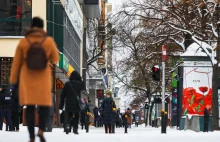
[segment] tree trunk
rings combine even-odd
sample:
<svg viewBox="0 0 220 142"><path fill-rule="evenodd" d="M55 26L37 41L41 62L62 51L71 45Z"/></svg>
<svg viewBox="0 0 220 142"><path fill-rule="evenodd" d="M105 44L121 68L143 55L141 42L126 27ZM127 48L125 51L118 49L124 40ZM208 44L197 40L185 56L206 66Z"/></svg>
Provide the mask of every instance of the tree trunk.
<svg viewBox="0 0 220 142"><path fill-rule="evenodd" d="M145 115L145 126L148 126L148 120L149 108L148 108Z"/></svg>
<svg viewBox="0 0 220 142"><path fill-rule="evenodd" d="M219 112L218 108L219 110L218 105L218 82L219 84L218 80L219 74L218 64L216 64L213 66L213 70L212 85L212 90L213 88L212 97L212 128L213 132L215 130L219 130ZM217 51L217 60L220 56L218 46ZM220 46L219 42L218 45L219 46Z"/></svg>

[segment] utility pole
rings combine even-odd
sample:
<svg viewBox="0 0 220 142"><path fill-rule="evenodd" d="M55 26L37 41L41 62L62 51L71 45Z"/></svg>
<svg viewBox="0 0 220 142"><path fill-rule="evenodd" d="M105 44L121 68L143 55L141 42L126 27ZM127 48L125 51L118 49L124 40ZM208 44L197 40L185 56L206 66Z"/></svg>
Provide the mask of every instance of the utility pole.
<svg viewBox="0 0 220 142"><path fill-rule="evenodd" d="M161 116L162 118L161 123L162 121L161 125L162 123L161 129L161 133L166 133L166 123L165 114L166 116L165 111L165 69L166 53L166 45L163 45L162 48L162 105Z"/></svg>

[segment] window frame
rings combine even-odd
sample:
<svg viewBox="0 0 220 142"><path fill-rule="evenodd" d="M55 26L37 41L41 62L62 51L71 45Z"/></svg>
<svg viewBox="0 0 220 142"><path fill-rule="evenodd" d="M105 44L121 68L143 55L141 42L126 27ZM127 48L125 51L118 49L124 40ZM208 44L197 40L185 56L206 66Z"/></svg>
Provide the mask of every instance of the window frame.
<svg viewBox="0 0 220 142"><path fill-rule="evenodd" d="M1 36L0 34L0 39L21 39L25 37L24 35L16 36L18 35L14 36L13 35L9 36ZM31 6L31 11L30 16L31 14L30 19L30 24L31 22L33 17L32 13L33 13L32 9L33 11L33 5L32 4L33 0L31 0L31 4L30 8ZM28 18L25 18L20 20L24 21L22 20L26 21L29 21ZM8 21L6 19L0 18L0 21Z"/></svg>

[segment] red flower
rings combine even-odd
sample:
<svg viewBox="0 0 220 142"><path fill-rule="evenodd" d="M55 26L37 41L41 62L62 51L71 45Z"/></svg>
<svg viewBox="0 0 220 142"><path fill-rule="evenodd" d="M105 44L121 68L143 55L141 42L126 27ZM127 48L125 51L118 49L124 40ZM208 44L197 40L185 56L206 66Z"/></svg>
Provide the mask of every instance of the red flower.
<svg viewBox="0 0 220 142"><path fill-rule="evenodd" d="M195 103L199 103L202 99L203 101L203 95L202 95L198 93L196 93L195 96L194 101Z"/></svg>
<svg viewBox="0 0 220 142"><path fill-rule="evenodd" d="M203 91L203 93L208 91L208 87L204 86L200 87L199 88L199 89L202 93Z"/></svg>

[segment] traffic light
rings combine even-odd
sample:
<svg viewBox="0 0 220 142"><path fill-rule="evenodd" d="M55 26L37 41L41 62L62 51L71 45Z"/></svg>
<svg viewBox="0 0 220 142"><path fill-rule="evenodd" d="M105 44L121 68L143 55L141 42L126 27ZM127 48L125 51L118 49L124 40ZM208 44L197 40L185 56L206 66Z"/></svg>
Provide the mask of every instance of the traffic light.
<svg viewBox="0 0 220 142"><path fill-rule="evenodd" d="M158 65L156 65L152 67L152 76L153 80L158 81L160 81L160 69Z"/></svg>
<svg viewBox="0 0 220 142"><path fill-rule="evenodd" d="M149 109L149 106L147 102L145 105L145 109Z"/></svg>

